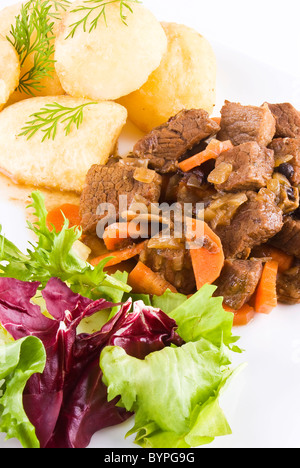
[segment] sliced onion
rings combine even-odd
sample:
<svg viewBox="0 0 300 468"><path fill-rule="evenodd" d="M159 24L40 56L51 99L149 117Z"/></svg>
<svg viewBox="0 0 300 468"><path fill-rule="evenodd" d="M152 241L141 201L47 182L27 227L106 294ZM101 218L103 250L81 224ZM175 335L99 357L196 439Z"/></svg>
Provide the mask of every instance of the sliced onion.
<svg viewBox="0 0 300 468"><path fill-rule="evenodd" d="M201 188L202 184L199 179L196 175L192 174L188 179L188 180L186 184L188 187L195 188Z"/></svg>
<svg viewBox="0 0 300 468"><path fill-rule="evenodd" d="M225 183L231 175L233 168L232 164L231 164L223 162L215 168L210 174L208 177L207 181L213 184L218 185Z"/></svg>
<svg viewBox="0 0 300 468"><path fill-rule="evenodd" d="M248 201L248 196L244 193L239 193L235 194L231 194L221 195L212 201L210 205L205 209L204 216L205 221L208 222L213 229L220 225L226 225L230 224L231 220L234 216L241 205L242 205Z"/></svg>
<svg viewBox="0 0 300 468"><path fill-rule="evenodd" d="M131 166L141 168L143 168L148 169L149 159L138 159L133 157L127 156L125 157L120 159L119 162L120 163L127 166Z"/></svg>
<svg viewBox="0 0 300 468"><path fill-rule="evenodd" d="M181 248L182 246L182 239L178 239L173 237L167 237L155 236L149 240L148 245L147 245L149 249L156 249L165 250L163 249L177 250Z"/></svg>
<svg viewBox="0 0 300 468"><path fill-rule="evenodd" d="M156 172L152 170L150 170L144 167L138 167L140 168L136 168L134 173L133 178L137 181L142 183L149 184L153 182L156 176Z"/></svg>
<svg viewBox="0 0 300 468"><path fill-rule="evenodd" d="M275 162L275 166L276 168L285 163L287 163L294 159L294 156L290 154L285 155L277 156L276 157Z"/></svg>

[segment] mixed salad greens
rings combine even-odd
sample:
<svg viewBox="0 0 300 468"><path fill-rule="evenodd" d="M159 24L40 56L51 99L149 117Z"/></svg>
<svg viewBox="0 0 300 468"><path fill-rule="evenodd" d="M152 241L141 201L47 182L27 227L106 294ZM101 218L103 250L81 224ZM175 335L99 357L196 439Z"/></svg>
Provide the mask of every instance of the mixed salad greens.
<svg viewBox="0 0 300 468"><path fill-rule="evenodd" d="M207 284L191 298L168 291L161 297L131 295L126 273L106 274L105 269L106 260L94 268L76 254L72 245L81 238L81 228L70 228L67 219L61 232L50 231L46 224L47 212L42 194L35 191L32 195L32 206L37 219L35 224L27 223L37 238L37 243L31 243L27 252L23 253L1 234L0 243L0 432L6 433L8 438L17 438L25 448L86 448L94 433L106 427L116 425L134 416L135 422L130 434L136 434L135 443L145 448L181 448L196 447L213 441L215 437L230 434L230 428L218 402L221 391L233 372L231 352L241 352L232 333L233 315L223 310L221 298L212 297L216 288Z"/></svg>

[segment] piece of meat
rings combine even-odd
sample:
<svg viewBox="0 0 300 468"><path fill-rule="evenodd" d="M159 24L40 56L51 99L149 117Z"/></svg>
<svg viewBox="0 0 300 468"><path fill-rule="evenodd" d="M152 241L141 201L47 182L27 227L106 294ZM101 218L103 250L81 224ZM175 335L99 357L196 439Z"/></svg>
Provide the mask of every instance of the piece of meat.
<svg viewBox="0 0 300 468"><path fill-rule="evenodd" d="M293 107L291 103L271 104L268 103L269 108L275 118L276 122L276 132L275 137L284 137L295 138L300 137L300 112Z"/></svg>
<svg viewBox="0 0 300 468"><path fill-rule="evenodd" d="M291 183L296 185L300 184L300 137L298 138L276 138L270 143L269 148L274 151L275 161L290 155L294 157L288 162L293 166L294 174L291 178Z"/></svg>
<svg viewBox="0 0 300 468"><path fill-rule="evenodd" d="M247 259L255 246L265 243L282 229L283 223L283 213L278 207L275 202L275 195L262 192L264 189L258 193L250 192L247 193L248 201L241 205L228 226L219 225L215 230L216 234L220 237L224 250L225 258L230 259Z"/></svg>
<svg viewBox="0 0 300 468"><path fill-rule="evenodd" d="M278 301L281 303L292 305L300 303L300 263L296 263L291 269L285 272L278 275L277 282L277 289Z"/></svg>
<svg viewBox="0 0 300 468"><path fill-rule="evenodd" d="M284 220L283 228L275 237L270 240L270 244L275 247L280 249L289 255L295 256L300 259L300 220L296 220L289 216Z"/></svg>
<svg viewBox="0 0 300 468"><path fill-rule="evenodd" d="M221 154L216 161L216 169L223 163L232 164L232 171L226 182L214 185L218 191L235 192L247 190L258 190L267 185L267 181L271 179L274 169L275 164L274 159L274 152L264 147L261 147L258 143L253 141L236 146L232 149Z"/></svg>
<svg viewBox="0 0 300 468"><path fill-rule="evenodd" d="M160 175L153 173L154 179L149 183L143 183L136 180L135 175L136 168L119 162L115 162L106 166L98 165L93 165L90 169L87 175L85 185L81 196L80 207L81 222L84 233L89 233L94 234L96 231L97 224L106 214L99 214L98 207L102 204L109 203L115 210L117 220L120 214L119 209L120 196L127 196L127 200L124 208L127 209L136 197L140 198L142 202L149 206L152 203L158 203L161 191L162 180Z"/></svg>
<svg viewBox="0 0 300 468"><path fill-rule="evenodd" d="M133 150L133 155L138 158L143 159L149 159L149 167L156 170L161 173L177 172L178 166L178 161L185 153L203 140L217 133L221 127L213 120L209 118L209 114L205 111L201 110L183 110L173 117L166 123L154 129L147 135L137 142Z"/></svg>
<svg viewBox="0 0 300 468"><path fill-rule="evenodd" d="M255 141L262 146L267 146L272 140L275 134L276 126L275 118L273 116L267 104L260 107L250 106L244 106L239 103L233 103L226 100L221 112L221 129L217 136L218 139L222 141L230 140L235 146L251 141Z"/></svg>
<svg viewBox="0 0 300 468"><path fill-rule="evenodd" d="M178 292L188 295L196 291L196 285L195 276L193 270L192 262L189 250L186 250L184 245L176 249L164 248L165 249L148 248L149 242L146 242L145 246L140 256L140 261L150 268L153 271L161 274L166 280L168 282L174 286Z"/></svg>
<svg viewBox="0 0 300 468"><path fill-rule="evenodd" d="M242 260L226 260L220 276L215 284L218 288L214 295L223 297L226 305L235 310L239 310L245 304L250 300L256 289L262 274L263 268L262 261Z"/></svg>

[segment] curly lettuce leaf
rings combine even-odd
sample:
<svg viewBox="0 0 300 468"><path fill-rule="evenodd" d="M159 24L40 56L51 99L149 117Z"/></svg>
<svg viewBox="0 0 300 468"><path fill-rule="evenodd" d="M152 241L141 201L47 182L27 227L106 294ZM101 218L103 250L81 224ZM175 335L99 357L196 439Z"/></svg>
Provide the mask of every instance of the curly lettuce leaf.
<svg viewBox="0 0 300 468"><path fill-rule="evenodd" d="M102 262L95 268L80 258L73 249L74 243L80 239L82 233L80 228L76 227L69 228L69 223L66 219L61 232L50 231L47 226L47 213L44 196L38 191L32 193L32 207L37 220L35 224L28 222L29 229L33 232L37 240L36 244L31 244L25 255L16 246L2 235L0 237L0 276L12 278L22 281L37 281L41 284L41 288L45 287L48 282L53 276L69 284L73 292L77 293L94 300L105 298L114 302L115 291L120 291L122 296L124 292L130 292L131 288L116 276L110 276L103 271L107 261Z"/></svg>
<svg viewBox="0 0 300 468"><path fill-rule="evenodd" d="M102 352L100 359L100 365L104 378L104 382L108 388L108 401L120 396L119 404L127 410L135 413L135 424L129 434L136 433L135 443L146 448L186 448L198 446L212 442L215 437L231 434L231 430L222 411L219 406L218 399L222 388L231 374L230 370L223 366L224 356L222 350L203 338L196 342L191 342L177 348L169 347L146 356L143 361L130 356L122 349L118 347L106 347Z"/></svg>
<svg viewBox="0 0 300 468"><path fill-rule="evenodd" d="M35 428L29 420L24 410L23 403L23 392L29 378L36 373L42 373L44 369L46 361L46 354L43 345L39 339L33 336L29 336L22 339L9 343L0 345L0 432L7 433L7 439L12 438L18 438L24 448L40 448L40 443L36 436Z"/></svg>

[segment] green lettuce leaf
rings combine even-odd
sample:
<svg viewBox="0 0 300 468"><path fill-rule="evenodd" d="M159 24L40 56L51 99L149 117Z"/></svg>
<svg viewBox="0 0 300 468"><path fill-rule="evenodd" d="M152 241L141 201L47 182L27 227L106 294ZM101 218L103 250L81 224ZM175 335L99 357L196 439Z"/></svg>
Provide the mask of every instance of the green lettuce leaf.
<svg viewBox="0 0 300 468"><path fill-rule="evenodd" d="M232 373L229 368L222 366L226 359L221 348L217 347L203 338L196 342L190 342L178 348L167 347L160 351L148 355L143 361L127 355L125 351L118 347L108 347L103 350L100 359L100 364L104 377L104 382L108 388L108 397L109 401L120 395L119 405L135 413L135 425L128 435L136 433L135 442L142 447L151 448L186 448L199 446L213 441L215 437L230 434L231 430L218 403L219 393Z"/></svg>
<svg viewBox="0 0 300 468"><path fill-rule="evenodd" d="M213 295L217 288L215 286L205 285L202 289L189 298L185 296L167 291L162 297L153 297L152 302L153 306L162 310L177 322L178 328L177 332L185 342L195 342L202 338L205 338L218 347L225 345L235 352L242 352L237 346L232 346L232 344L239 340L239 337L234 337L232 333L233 321L233 314L223 310L223 297L214 297Z"/></svg>
<svg viewBox="0 0 300 468"><path fill-rule="evenodd" d="M206 285L187 300L180 305L169 314L178 324L178 332L182 339L187 342L192 341L197 341L201 338L205 338L218 347L223 345L229 346L239 339L232 336L233 319L235 315L224 310L222 297L212 297L217 288L214 286Z"/></svg>
<svg viewBox="0 0 300 468"><path fill-rule="evenodd" d="M116 276L110 276L103 271L107 261L102 262L94 268L87 262L82 260L73 249L74 242L79 240L82 234L81 229L77 227L69 228L69 223L67 219L61 232L50 231L47 226L47 213L44 196L38 191L32 193L32 207L37 220L35 224L28 223L29 228L34 234L37 239L37 244L31 244L25 255L16 246L2 235L0 237L0 276L13 278L23 281L37 281L41 283L41 288L45 287L50 278L55 277L67 283L73 291L93 300L103 298L112 301L118 289L122 294L117 296L121 298L124 292L130 292L131 288Z"/></svg>
<svg viewBox="0 0 300 468"><path fill-rule="evenodd" d="M180 306L184 304L188 300L187 296L184 295L179 293L174 293L169 290L168 290L161 296L153 296L151 301L153 307L158 308L162 310L168 315L169 315L176 309Z"/></svg>
<svg viewBox="0 0 300 468"><path fill-rule="evenodd" d="M17 438L22 444L24 448L39 448L40 445L35 433L35 429L28 419L23 407L23 391L28 380L34 373L42 373L46 362L46 355L44 347L41 341L37 338L32 336L27 337L7 344L0 344L0 431L7 434L7 439L12 438Z"/></svg>

